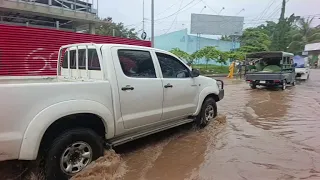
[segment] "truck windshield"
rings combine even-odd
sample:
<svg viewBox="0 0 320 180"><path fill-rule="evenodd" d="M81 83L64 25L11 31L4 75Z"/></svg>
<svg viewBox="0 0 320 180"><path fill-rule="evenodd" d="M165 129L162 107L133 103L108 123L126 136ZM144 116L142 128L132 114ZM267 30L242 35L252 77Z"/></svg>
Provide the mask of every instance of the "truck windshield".
<svg viewBox="0 0 320 180"><path fill-rule="evenodd" d="M305 62L304 58L299 56L295 56L293 59L295 64L295 67L298 68L305 68Z"/></svg>

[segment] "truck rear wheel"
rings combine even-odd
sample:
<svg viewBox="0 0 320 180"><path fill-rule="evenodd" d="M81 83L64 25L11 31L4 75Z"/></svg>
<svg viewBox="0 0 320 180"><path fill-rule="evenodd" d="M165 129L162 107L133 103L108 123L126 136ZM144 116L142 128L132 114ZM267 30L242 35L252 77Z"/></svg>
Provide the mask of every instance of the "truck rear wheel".
<svg viewBox="0 0 320 180"><path fill-rule="evenodd" d="M211 97L206 99L205 100L203 104L200 112L196 119L196 122L199 127L202 128L208 125L212 119L216 117L217 115L217 108L216 101L212 98Z"/></svg>
<svg viewBox="0 0 320 180"><path fill-rule="evenodd" d="M250 81L250 85L251 89L256 89L257 87L256 86L256 82L252 81L251 83Z"/></svg>
<svg viewBox="0 0 320 180"><path fill-rule="evenodd" d="M80 129L75 129L69 130L63 133L58 137L54 140L46 155L45 164L45 173L46 179L51 180L55 180L57 179L62 180L66 180L82 170L93 161L102 156L104 151L102 138L98 136L95 132L90 129L78 128Z"/></svg>

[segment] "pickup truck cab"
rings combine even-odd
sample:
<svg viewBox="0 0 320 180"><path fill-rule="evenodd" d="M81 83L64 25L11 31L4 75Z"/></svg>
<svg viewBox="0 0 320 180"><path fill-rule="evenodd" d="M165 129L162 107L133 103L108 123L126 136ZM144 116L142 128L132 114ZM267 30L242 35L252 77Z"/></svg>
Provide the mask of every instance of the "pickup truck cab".
<svg viewBox="0 0 320 180"><path fill-rule="evenodd" d="M110 44L72 44L60 48L58 60L57 76L48 78L36 77L13 77L0 80L0 122L0 160L29 160L44 159L46 179L67 179L80 171L94 160L103 155L104 148L118 145L145 136L177 126L194 121L201 127L206 126L217 114L217 102L224 98L223 82L199 75L199 71L191 69L176 56L166 51L152 48L126 45Z"/></svg>

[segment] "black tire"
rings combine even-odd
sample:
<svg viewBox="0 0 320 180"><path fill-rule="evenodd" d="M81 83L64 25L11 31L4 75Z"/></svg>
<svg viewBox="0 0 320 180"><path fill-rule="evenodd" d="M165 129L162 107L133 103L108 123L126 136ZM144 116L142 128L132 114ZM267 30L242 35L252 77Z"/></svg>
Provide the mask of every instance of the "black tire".
<svg viewBox="0 0 320 180"><path fill-rule="evenodd" d="M104 151L102 138L95 133L95 132L90 129L78 128L80 129L75 129L69 130L63 133L54 140L51 146L46 155L45 162L45 176L47 180L66 180L76 174L68 174L63 171L60 165L61 158L66 149L73 144L79 142L83 142L90 146L91 150L91 161L87 165L101 156L102 156Z"/></svg>
<svg viewBox="0 0 320 180"><path fill-rule="evenodd" d="M292 82L292 86L295 86L296 85L296 81L295 80Z"/></svg>
<svg viewBox="0 0 320 180"><path fill-rule="evenodd" d="M211 120L217 116L217 108L216 101L212 98L207 98L203 103L201 110L199 114L196 119L196 124L197 122L198 127L203 128L209 124ZM210 121L206 120L206 109L209 108L210 105L213 109L213 117L209 120Z"/></svg>
<svg viewBox="0 0 320 180"><path fill-rule="evenodd" d="M250 82L250 85L251 89L256 89L257 87L255 82Z"/></svg>

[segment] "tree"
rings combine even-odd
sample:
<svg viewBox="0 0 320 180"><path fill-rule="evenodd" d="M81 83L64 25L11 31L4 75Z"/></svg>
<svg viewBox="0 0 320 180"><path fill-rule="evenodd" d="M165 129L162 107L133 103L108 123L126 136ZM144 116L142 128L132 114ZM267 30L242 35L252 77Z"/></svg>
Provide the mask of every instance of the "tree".
<svg viewBox="0 0 320 180"><path fill-rule="evenodd" d="M214 60L215 60L219 59L221 51L220 53L220 51L215 48L217 47L212 46L209 46L205 47L196 52L195 51L194 57L198 58L196 59L205 58L206 62L206 69L207 67L207 66L209 62L209 61Z"/></svg>
<svg viewBox="0 0 320 180"><path fill-rule="evenodd" d="M241 51L236 51L234 52L229 52L228 57L231 59L238 60L242 61L245 60L246 53Z"/></svg>
<svg viewBox="0 0 320 180"><path fill-rule="evenodd" d="M306 44L320 42L320 30L316 28L312 28L311 25L314 18L310 18L306 19L304 18L300 18L297 23L298 29L299 30L295 31L295 34L293 34L291 43L288 46L289 51L291 52L298 53L303 51Z"/></svg>
<svg viewBox="0 0 320 180"><path fill-rule="evenodd" d="M113 36L113 33L115 33L115 36L120 37L134 39L139 39L139 36L138 38L137 33L134 28L129 29L125 27L123 23L117 23L113 22L111 17L107 18L102 20L109 22L102 25L96 29L96 34L109 36Z"/></svg>
<svg viewBox="0 0 320 180"><path fill-rule="evenodd" d="M220 40L225 41L232 41L232 37L228 36L224 35L226 36L222 36Z"/></svg>
<svg viewBox="0 0 320 180"><path fill-rule="evenodd" d="M251 52L264 51L268 51L271 43L270 37L262 31L256 28L249 28L244 31L242 36L240 38L241 43L241 47L237 50L244 52Z"/></svg>
<svg viewBox="0 0 320 180"><path fill-rule="evenodd" d="M217 59L216 60L217 63L220 63L221 66L224 65L228 64L226 63L229 58L229 53L228 52L224 52L220 51L219 54L219 58Z"/></svg>
<svg viewBox="0 0 320 180"><path fill-rule="evenodd" d="M257 26L259 27L253 28L260 31L261 31L266 34L270 37L271 40L273 36L273 35L276 30L277 26L277 23L272 21L266 21L266 25L264 24Z"/></svg>
<svg viewBox="0 0 320 180"><path fill-rule="evenodd" d="M182 59L187 61L188 63L189 64L193 64L194 59L193 56L192 56L186 52L181 50L182 49L177 48L173 48L175 49L170 50L171 53L177 56Z"/></svg>

